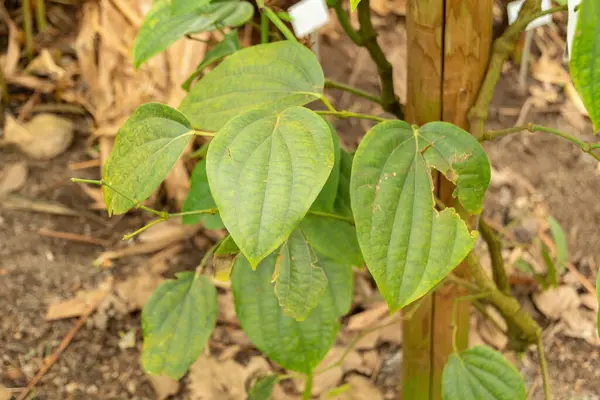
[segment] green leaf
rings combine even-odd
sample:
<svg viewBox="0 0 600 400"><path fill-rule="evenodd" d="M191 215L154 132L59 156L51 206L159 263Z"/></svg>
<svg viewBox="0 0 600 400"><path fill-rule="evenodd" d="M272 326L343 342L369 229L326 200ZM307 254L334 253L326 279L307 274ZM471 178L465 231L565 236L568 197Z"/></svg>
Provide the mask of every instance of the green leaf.
<svg viewBox="0 0 600 400"><path fill-rule="evenodd" d="M264 110L250 111L231 120L215 137L211 142L207 156L207 170L210 187L225 226L243 253L254 266L280 246L303 218L327 180L334 163L333 146L330 133L326 123L314 112L302 107L291 107L277 114Z"/></svg>
<svg viewBox="0 0 600 400"><path fill-rule="evenodd" d="M593 123L596 131L600 130L600 61L600 46L597 45L600 40L600 3L596 0L583 0L579 7L577 25L571 54L570 69L573 82L579 93Z"/></svg>
<svg viewBox="0 0 600 400"><path fill-rule="evenodd" d="M240 250L239 249L239 248L231 236L232 235L229 235L221 242L219 246L215 251L214 255L225 255L238 254Z"/></svg>
<svg viewBox="0 0 600 400"><path fill-rule="evenodd" d="M181 103L180 109L191 121L193 125L205 130L219 130L232 118L249 110L262 109L278 112L295 105L304 105L319 98L323 94L324 78L321 67L314 53L300 44L287 41L281 41L273 43L258 45L238 51L227 58L197 83Z"/></svg>
<svg viewBox="0 0 600 400"><path fill-rule="evenodd" d="M213 259L214 279L223 282L229 282L231 273L235 259L239 253L239 248L229 234L220 244L219 247L215 250Z"/></svg>
<svg viewBox="0 0 600 400"><path fill-rule="evenodd" d="M337 312L338 318L346 315L350 310L352 304L354 281L354 275L351 266L341 264L322 255L316 252L318 263L324 271L328 282L327 291L323 297L329 297L333 303Z"/></svg>
<svg viewBox="0 0 600 400"><path fill-rule="evenodd" d="M546 279L546 286L550 285L556 287L558 286L558 274L556 266L551 257L550 252L546 245L542 244L542 256L546 265L547 269Z"/></svg>
<svg viewBox="0 0 600 400"><path fill-rule="evenodd" d="M334 206L334 211L339 214L348 217L352 217L353 215L351 207L350 192L350 185L351 171L354 154L341 150L340 165L340 174L338 192Z"/></svg>
<svg viewBox="0 0 600 400"><path fill-rule="evenodd" d="M197 358L206 344L215 326L218 309L217 291L208 278L204 276L197 276L192 272L183 272L176 274L178 280L169 280L159 286L152 295L142 312L142 324L144 340L142 358L144 369L148 372L154 374L165 374L175 379L180 379L186 372L189 367Z"/></svg>
<svg viewBox="0 0 600 400"><path fill-rule="evenodd" d="M344 264L355 266L362 266L364 262L360 248L358 243L356 230L354 226L344 221L308 214L301 222L300 227L312 247L316 250L330 258Z"/></svg>
<svg viewBox="0 0 600 400"><path fill-rule="evenodd" d="M241 256L236 259L232 275L232 287L237 315L244 331L255 346L271 359L285 368L302 373L310 373L323 359L335 341L339 326L338 319L339 311L328 289L319 304L304 321L299 322L285 314L274 292L271 280L275 267L277 255L272 254L260 263L256 271L253 271L247 260ZM352 292L352 288L342 288L343 282L330 281L329 284L336 290L348 290Z"/></svg>
<svg viewBox="0 0 600 400"><path fill-rule="evenodd" d="M238 26L244 24L252 17L254 9L250 3L235 0L214 2L198 10L177 15L171 14L171 4L169 0L160 0L154 2L143 22L135 41L133 51L133 61L136 68L153 56L159 53L185 35L192 33L197 33L215 30L217 24L224 26Z"/></svg>
<svg viewBox="0 0 600 400"><path fill-rule="evenodd" d="M182 86L183 90L189 91L192 83L198 76L202 74L203 70L210 65L234 53L242 48L241 44L239 40L237 30L233 30L233 31L225 35L222 41L217 44L206 53L202 62L197 67L194 73L191 74Z"/></svg>
<svg viewBox="0 0 600 400"><path fill-rule="evenodd" d="M260 379L253 385L248 394L247 400L267 400L271 399L273 389L279 378L279 375L270 375Z"/></svg>
<svg viewBox="0 0 600 400"><path fill-rule="evenodd" d="M351 6L351 10L352 12L356 10L357 7L361 0L350 0Z"/></svg>
<svg viewBox="0 0 600 400"><path fill-rule="evenodd" d="M319 194L317 198L311 207L312 210L325 212L329 212L333 211L335 200L337 196L340 177L340 163L341 151L339 142L339 138L333 126L330 122L326 121L330 129L331 134L334 147L334 166L325 185Z"/></svg>
<svg viewBox="0 0 600 400"><path fill-rule="evenodd" d="M206 173L206 160L199 160L192 173L190 191L184 202L182 210L184 212L217 208L211 193ZM192 215L185 215L181 218L184 224L195 224L202 222L205 228L214 230L225 228L219 215L203 214L194 214Z"/></svg>
<svg viewBox="0 0 600 400"><path fill-rule="evenodd" d="M458 354L452 354L449 359L444 369L442 379L442 391L444 400L526 400L526 390L524 382L516 368L506 360L501 354L486 346L476 346Z"/></svg>
<svg viewBox="0 0 600 400"><path fill-rule="evenodd" d="M561 273L565 271L567 259L568 259L568 247L567 242L566 235L563 229L556 219L550 216L547 219L548 224L549 224L555 246L556 253L555 254L556 260Z"/></svg>
<svg viewBox="0 0 600 400"><path fill-rule="evenodd" d="M212 0L171 0L171 15L179 15L191 13L207 6Z"/></svg>
<svg viewBox="0 0 600 400"><path fill-rule="evenodd" d="M114 147L105 165L103 176L104 181L124 195L138 202L146 200L166 177L195 133L188 120L178 111L166 105L155 103L148 103L139 107L123 125L118 132ZM104 197L109 215L125 213L137 204L104 186Z"/></svg>
<svg viewBox="0 0 600 400"><path fill-rule="evenodd" d="M327 278L322 268L315 264L315 256L313 251L300 230L295 229L281 248L278 261L279 269L274 289L280 305L288 315L302 322L318 304L327 287Z"/></svg>
<svg viewBox="0 0 600 400"><path fill-rule="evenodd" d="M477 233L472 234L453 208L447 208L441 212L435 211L431 167L441 170L448 178L457 183L455 194L467 210L474 212L481 209L481 202L489 181L490 169L485 153L478 142L466 132L445 123L430 123L419 129L401 121L390 121L378 124L367 133L354 156L351 181L351 198L359 243L367 265L391 311L396 311L423 296L449 273L463 260L474 245Z"/></svg>

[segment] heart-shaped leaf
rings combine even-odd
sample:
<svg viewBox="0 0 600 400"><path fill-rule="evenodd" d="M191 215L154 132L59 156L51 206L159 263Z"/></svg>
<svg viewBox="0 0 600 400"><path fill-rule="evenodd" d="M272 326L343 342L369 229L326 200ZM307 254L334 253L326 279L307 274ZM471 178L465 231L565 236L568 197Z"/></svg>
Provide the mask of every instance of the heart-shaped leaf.
<svg viewBox="0 0 600 400"><path fill-rule="evenodd" d="M515 367L506 360L501 354L486 346L477 346L460 353L451 355L444 369L442 379L442 391L444 400L524 400L526 396L526 390L524 382Z"/></svg>
<svg viewBox="0 0 600 400"><path fill-rule="evenodd" d="M207 170L210 187L225 226L242 252L254 266L278 248L287 238L307 212L327 180L334 163L333 146L328 126L317 114L303 107L291 107L277 114L264 110L250 111L235 118L222 129L211 142L207 156Z"/></svg>
<svg viewBox="0 0 600 400"><path fill-rule="evenodd" d="M253 385L248 394L247 400L270 400L274 386L280 378L279 375L269 375L260 379Z"/></svg>
<svg viewBox="0 0 600 400"><path fill-rule="evenodd" d="M273 254L261 262L256 271L253 271L247 260L241 256L236 259L232 275L232 287L237 315L245 332L256 347L284 368L303 373L310 373L323 359L335 341L339 326L338 319L341 306L338 299L351 296L352 288L346 279L337 281L334 274L328 275L330 289L325 292L319 304L304 321L299 322L285 314L275 294L271 280L275 267L277 255ZM335 298L331 294L342 290L345 294ZM323 264L323 268L327 272L331 265Z"/></svg>
<svg viewBox="0 0 600 400"><path fill-rule="evenodd" d="M353 268L349 265L344 265L334 261L316 252L318 263L324 271L328 281L327 290L323 297L329 297L333 303L337 312L338 318L346 315L350 310L352 303L354 280Z"/></svg>
<svg viewBox="0 0 600 400"><path fill-rule="evenodd" d="M104 188L105 201L109 215L124 213L136 205L130 199L140 202L147 199L166 177L193 136L194 131L185 116L178 111L168 106L157 103L148 103L139 107L123 125L119 130L114 147L104 167L103 177L104 181L128 198L126 198L107 187Z"/></svg>
<svg viewBox="0 0 600 400"><path fill-rule="evenodd" d="M162 51L186 34L203 32L215 30L217 26L238 26L244 24L252 17L254 10L250 3L233 0L215 2L199 9L181 14L172 15L171 2L168 0L156 0L145 17L133 47L133 61L136 68L149 59Z"/></svg>
<svg viewBox="0 0 600 400"><path fill-rule="evenodd" d="M327 277L322 268L316 264L316 256L300 230L295 229L279 251L278 270L274 289L280 305L288 315L299 321L304 320L319 303L327 287Z"/></svg>
<svg viewBox="0 0 600 400"><path fill-rule="evenodd" d="M185 212L217 208L210 190L206 173L206 160L200 160L196 165L192 173L190 190L188 195L184 202L182 211ZM194 224L202 222L206 229L223 229L224 226L219 215L203 214L193 214L191 215L185 215L181 218L184 224Z"/></svg>
<svg viewBox="0 0 600 400"><path fill-rule="evenodd" d="M206 53L202 62L197 67L195 72L190 75L186 81L182 84L182 88L187 91L189 91L192 83L203 71L206 67L234 53L242 48L241 44L239 40L237 30L233 30L233 31L225 35L223 39Z"/></svg>
<svg viewBox="0 0 600 400"><path fill-rule="evenodd" d="M570 69L574 84L578 91L593 123L596 131L600 131L600 61L600 47L598 43L600 36L600 2L593 0L583 0L579 7L576 31L573 42L570 64Z"/></svg>
<svg viewBox="0 0 600 400"><path fill-rule="evenodd" d="M288 41L281 41L273 43L253 46L239 51L226 59L197 83L181 103L180 109L198 129L217 131L235 116L250 110L263 109L278 112L295 105L303 105L320 98L323 92L324 78L321 67L314 53L302 45Z"/></svg>
<svg viewBox="0 0 600 400"><path fill-rule="evenodd" d="M466 132L446 123L430 123L419 129L401 121L390 121L378 124L367 133L354 156L351 183L351 196L359 243L368 267L391 310L395 311L423 296L449 273L464 259L475 243L476 233L470 234L469 229L452 207L439 212L434 209L433 185L431 174L431 167L441 170L450 180L457 183L456 195L466 209L473 212L481 210L481 202L489 181L490 169L485 153L478 142Z"/></svg>
<svg viewBox="0 0 600 400"><path fill-rule="evenodd" d="M189 367L197 358L206 344L215 326L218 309L217 291L209 279L203 276L197 276L192 272L182 272L177 274L177 280L169 280L159 286L152 295L142 312L142 324L144 339L142 362L145 370L153 374L165 374L174 379L180 379L186 372Z"/></svg>

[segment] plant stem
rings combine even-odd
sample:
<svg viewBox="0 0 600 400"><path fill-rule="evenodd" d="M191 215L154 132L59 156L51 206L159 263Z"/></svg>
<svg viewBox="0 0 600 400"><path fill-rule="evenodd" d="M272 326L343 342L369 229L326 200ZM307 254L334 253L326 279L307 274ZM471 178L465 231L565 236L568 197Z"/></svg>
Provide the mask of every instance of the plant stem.
<svg viewBox="0 0 600 400"><path fill-rule="evenodd" d="M364 98L381 105L383 101L378 97L369 93L345 84L328 79L325 79L325 88L333 88L342 90L363 98Z"/></svg>
<svg viewBox="0 0 600 400"><path fill-rule="evenodd" d="M314 111L318 114L323 115L331 115L335 116L340 119L351 118L355 118L371 120L379 122L387 121L388 119L383 118L371 115L351 112L344 110L340 111Z"/></svg>
<svg viewBox="0 0 600 400"><path fill-rule="evenodd" d="M458 304L465 301L470 301L479 299L487 297L489 293L483 292L476 294L458 297L454 297L452 305L452 314L451 318L452 324L452 345L454 353L458 354L459 352L457 344L458 329L458 325L456 316Z"/></svg>
<svg viewBox="0 0 600 400"><path fill-rule="evenodd" d="M327 218L339 220L347 222L351 224L354 224L354 219L350 217L346 217L341 215L336 214L332 214L324 212L316 211L309 211L308 214L311 215L319 216Z"/></svg>
<svg viewBox="0 0 600 400"><path fill-rule="evenodd" d="M261 27L260 25L261 31L261 43L264 44L269 42L269 19L266 15L265 13L261 13Z"/></svg>
<svg viewBox="0 0 600 400"><path fill-rule="evenodd" d="M503 258L502 257L502 243L490 226L486 223L484 218L480 218L479 223L479 230L484 240L487 244L490 257L494 281L499 290L506 295L510 295L510 285L507 277Z"/></svg>
<svg viewBox="0 0 600 400"><path fill-rule="evenodd" d="M159 223L166 221L166 219L162 218L158 218L143 226L137 230L131 233L127 234L125 234L122 238L122 240L128 240L141 233L153 226Z"/></svg>
<svg viewBox="0 0 600 400"><path fill-rule="evenodd" d="M196 210L182 212L174 213L169 213L168 216L170 218L182 216L194 215L203 214L207 214L214 215L219 213L217 212L219 212L217 208L212 208L208 209Z"/></svg>
<svg viewBox="0 0 600 400"><path fill-rule="evenodd" d="M46 19L46 15L45 0L36 0L36 17L37 27L39 32L43 32L46 28L47 24Z"/></svg>
<svg viewBox="0 0 600 400"><path fill-rule="evenodd" d="M361 45L367 49L378 68L382 88L381 99L383 108L400 119L404 118L402 107L395 93L393 75L393 68L391 64L387 59L377 41L377 34L374 29L372 24L371 17L370 0L362 0L358 5L358 16L360 27L358 34L361 38Z"/></svg>
<svg viewBox="0 0 600 400"><path fill-rule="evenodd" d="M274 13L269 7L263 7L262 11L268 18L280 31L286 39L294 42L298 42L295 36L283 22L276 13Z"/></svg>
<svg viewBox="0 0 600 400"><path fill-rule="evenodd" d="M347 14L343 7L343 0L337 0L334 5L334 9L341 26L349 38L358 46L362 46L363 42L362 38L354 29L351 25Z"/></svg>
<svg viewBox="0 0 600 400"><path fill-rule="evenodd" d="M209 259L218 247L221 244L222 240L219 240L212 246L207 250L196 269L195 274L195 278L196 278L201 275Z"/></svg>
<svg viewBox="0 0 600 400"><path fill-rule="evenodd" d="M313 375L312 373L306 375L305 389L304 390L302 399L304 400L308 400L311 398L313 381Z"/></svg>
<svg viewBox="0 0 600 400"><path fill-rule="evenodd" d="M33 24L31 10L31 0L23 0L22 7L23 16L24 20L24 26L26 47L27 55L30 61L33 59L34 53L33 30Z"/></svg>
<svg viewBox="0 0 600 400"><path fill-rule="evenodd" d="M526 131L533 133L538 132L542 132L563 138L579 146L582 151L590 155L600 162L600 155L594 152L594 150L600 148L600 143L588 143L568 134L553 128L543 126L529 123L531 124L521 126L517 126L505 129L493 131L489 131L479 137L480 141L492 140L498 137L517 132Z"/></svg>
<svg viewBox="0 0 600 400"><path fill-rule="evenodd" d="M513 51L521 32L526 29L530 22L541 16L561 11L568 10L566 5L552 8L544 11L540 11L540 0L526 0L521 9L517 18L493 44L493 51L485 76L475 103L470 112L471 131L476 138L481 138L484 134L488 112L488 108L493 96L495 88L500 78L504 63Z"/></svg>
<svg viewBox="0 0 600 400"><path fill-rule="evenodd" d="M544 350L543 339L541 334L538 339L537 346L538 354L542 375L544 394L544 400L551 400L550 381L547 363Z"/></svg>

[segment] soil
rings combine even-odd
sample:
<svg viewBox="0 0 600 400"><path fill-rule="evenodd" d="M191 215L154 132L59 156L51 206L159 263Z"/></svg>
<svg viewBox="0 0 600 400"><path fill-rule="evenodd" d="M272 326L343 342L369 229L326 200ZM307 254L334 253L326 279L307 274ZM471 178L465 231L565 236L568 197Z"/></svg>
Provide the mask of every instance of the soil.
<svg viewBox="0 0 600 400"><path fill-rule="evenodd" d="M45 321L47 306L56 300L71 298L78 289L94 289L109 273L92 265L92 261L103 251L102 247L45 237L36 233L42 228L92 235L116 244L122 234L141 224L139 214L104 222L84 217L59 216L0 208L0 383L10 388L24 387L73 325L73 320ZM597 200L600 184L595 162L569 143L550 136L521 134L486 145L492 165L499 171L509 168L532 184L548 205L550 213L567 229L571 260L590 280L594 279L600 255L597 244L600 240L600 204ZM61 399L154 399L154 392L139 363L141 344L139 312L124 316L117 313L111 316L105 327L100 327L91 320L75 337L68 348L37 386L34 398L50 400ZM582 340L554 336L547 339L547 355L555 399L600 399L600 350ZM32 199L57 202L83 213L89 213L90 198L67 179L75 173L69 169L69 163L88 159L85 124L77 120L81 130L69 151L48 163L28 160L29 174L26 186L17 194ZM376 69L363 49L358 50L337 30L337 36L329 33L320 43L322 62L327 76L372 92L378 89ZM392 16L377 21L382 33L380 40L394 64L398 91L404 99L405 38L401 18ZM381 359L391 361L382 367L377 383L387 391L399 375L401 352L394 348L380 350ZM504 75L494 102L495 107L520 107L525 98L506 89L515 86L514 70ZM337 127L347 148L353 149L372 123L352 120L337 122ZM376 114L381 111L366 102L332 90L337 108ZM571 132L577 131L559 114L538 111L527 120ZM201 258L201 254L189 240L177 263L171 265L171 270L192 269ZM521 367L528 381L539 386L533 398L542 398L535 352L527 355L531 364ZM125 277L147 258L138 257L117 262L112 271L118 277ZM504 214L507 201L491 191L486 215ZM3 165L25 158L13 148L0 148L0 159ZM491 128L513 126L517 117L497 115L489 122ZM123 350L119 346L122 334L137 329L135 347ZM185 386L174 399L187 399ZM519 195L513 194L507 203L512 204ZM586 132L592 132L591 124L587 123Z"/></svg>

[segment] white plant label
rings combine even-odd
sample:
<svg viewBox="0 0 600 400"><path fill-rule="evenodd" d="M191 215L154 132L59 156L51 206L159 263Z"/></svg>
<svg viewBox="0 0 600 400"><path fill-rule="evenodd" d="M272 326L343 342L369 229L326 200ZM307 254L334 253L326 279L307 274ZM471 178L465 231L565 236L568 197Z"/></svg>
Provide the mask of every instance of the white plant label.
<svg viewBox="0 0 600 400"><path fill-rule="evenodd" d="M507 4L507 9L509 24L511 24L515 22L518 16L520 10L525 1L526 0L517 0ZM552 22L552 16L549 14L538 18L533 21L527 26L526 30L530 30L550 23ZM541 4L541 8L543 11L547 10L551 8L551 0L542 0Z"/></svg>
<svg viewBox="0 0 600 400"><path fill-rule="evenodd" d="M288 12L291 18L295 35L300 38L307 36L316 31L323 26L329 21L329 12L325 0L302 0L289 8Z"/></svg>
<svg viewBox="0 0 600 400"><path fill-rule="evenodd" d="M571 51L576 30L577 23L578 17L578 12L575 11L575 9L581 2L581 0L568 0L568 14L567 37L567 54L569 61L571 57Z"/></svg>

